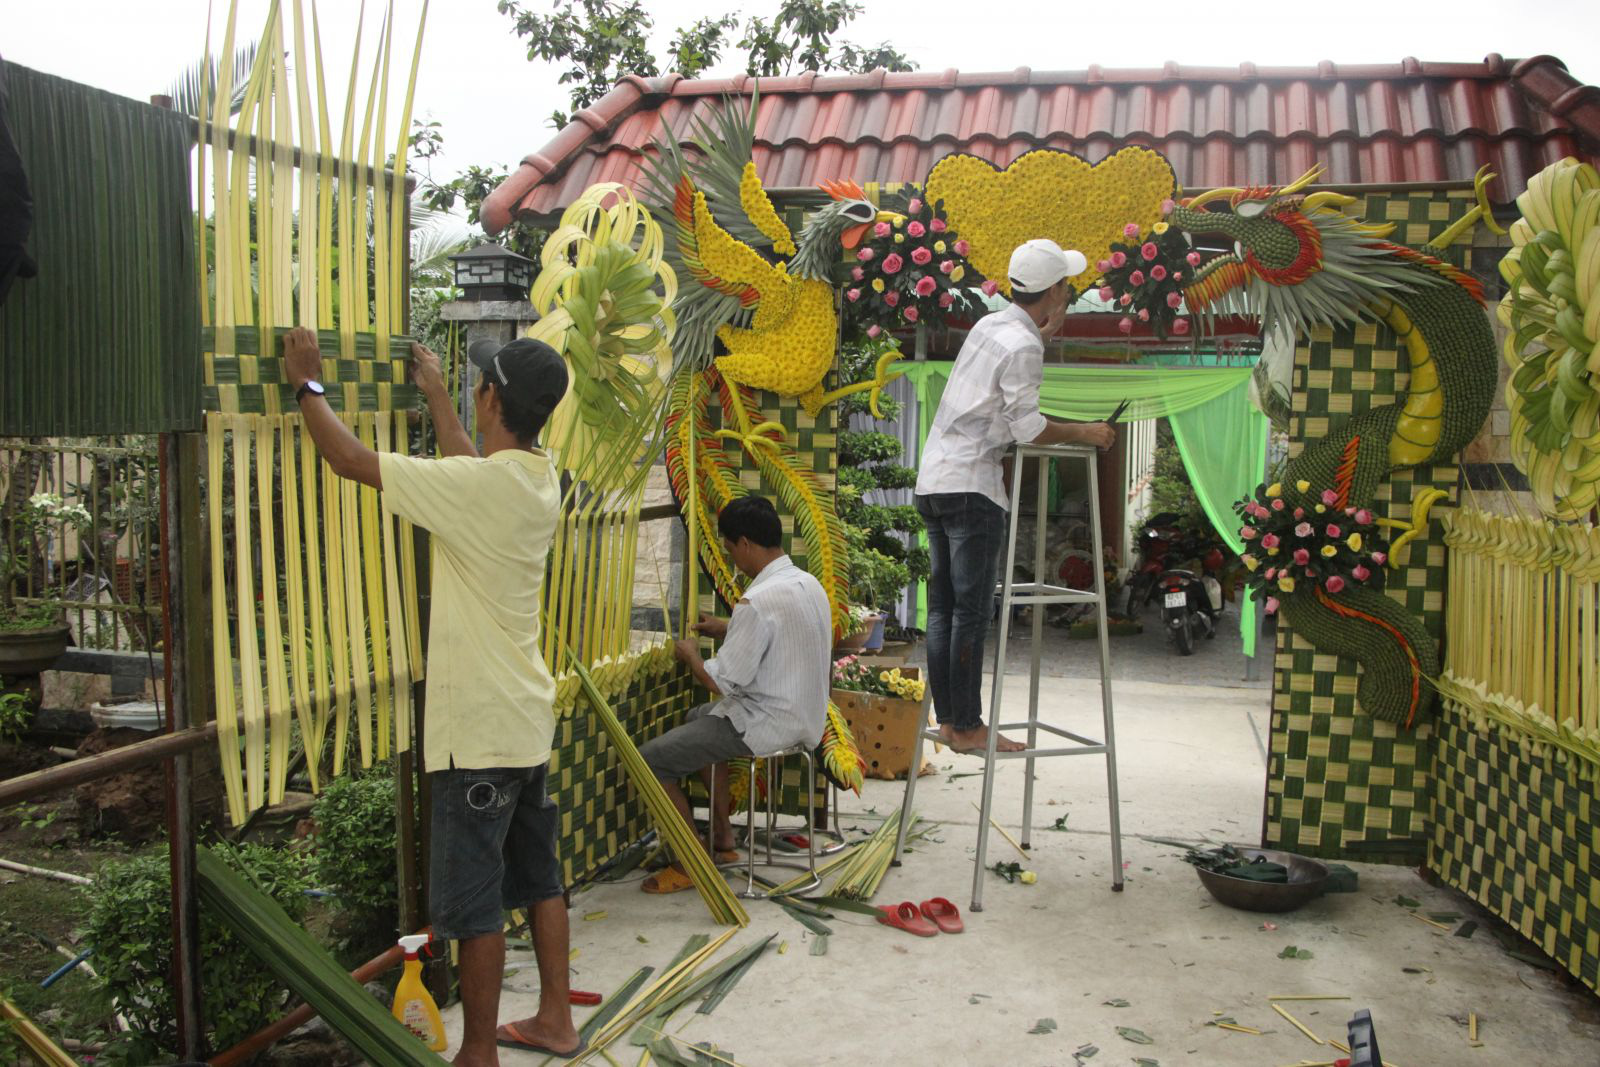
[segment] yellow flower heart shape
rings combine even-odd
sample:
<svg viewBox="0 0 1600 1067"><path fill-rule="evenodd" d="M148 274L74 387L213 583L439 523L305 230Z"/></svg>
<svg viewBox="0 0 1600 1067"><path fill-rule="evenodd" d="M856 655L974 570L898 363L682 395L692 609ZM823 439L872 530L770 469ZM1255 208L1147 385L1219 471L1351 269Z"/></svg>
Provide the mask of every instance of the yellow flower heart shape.
<svg viewBox="0 0 1600 1067"><path fill-rule="evenodd" d="M1162 201L1175 196L1178 186L1171 165L1160 153L1141 147L1127 147L1094 164L1070 152L1042 148L1024 153L1003 170L973 155L950 155L934 165L927 178L923 195L932 203L942 201L951 230L970 243L969 261L1007 295L1011 292L1007 272L1011 251L1027 240L1043 237L1084 253L1090 267L1072 279L1074 289L1082 293L1100 274L1096 262L1109 256L1111 243L1124 240L1123 228L1132 221L1147 231L1160 219Z"/></svg>

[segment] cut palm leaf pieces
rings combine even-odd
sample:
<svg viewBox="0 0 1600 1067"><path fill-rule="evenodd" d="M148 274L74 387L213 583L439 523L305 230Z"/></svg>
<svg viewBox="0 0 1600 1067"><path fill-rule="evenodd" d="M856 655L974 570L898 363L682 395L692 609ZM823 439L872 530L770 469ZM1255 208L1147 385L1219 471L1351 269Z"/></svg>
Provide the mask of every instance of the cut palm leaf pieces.
<svg viewBox="0 0 1600 1067"><path fill-rule="evenodd" d="M610 742L618 749L619 761L626 771L633 787L644 801L661 835L705 902L718 923L743 927L749 924L748 915L698 841L696 833L685 821L647 765L612 708L595 683L589 671L568 648L568 661Z"/></svg>
<svg viewBox="0 0 1600 1067"><path fill-rule="evenodd" d="M1148 1045L1154 1043L1154 1039L1141 1030L1135 1028L1118 1026L1116 1030L1119 1036L1128 1041L1138 1044Z"/></svg>
<svg viewBox="0 0 1600 1067"><path fill-rule="evenodd" d="M1040 1018L1032 1028L1027 1032L1030 1034L1049 1034L1055 1032L1058 1026L1057 1022L1052 1018Z"/></svg>
<svg viewBox="0 0 1600 1067"><path fill-rule="evenodd" d="M231 868L220 856L203 846L196 849L196 867L202 904L252 951L260 964L268 969L376 1067L436 1066L445 1062L430 1051L359 984L322 947L249 878Z"/></svg>

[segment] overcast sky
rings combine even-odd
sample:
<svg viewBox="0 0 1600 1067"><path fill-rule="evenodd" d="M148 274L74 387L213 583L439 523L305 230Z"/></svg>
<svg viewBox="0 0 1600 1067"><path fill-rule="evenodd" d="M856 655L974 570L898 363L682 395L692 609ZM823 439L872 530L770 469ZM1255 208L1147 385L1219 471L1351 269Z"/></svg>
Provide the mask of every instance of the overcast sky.
<svg viewBox="0 0 1600 1067"><path fill-rule="evenodd" d="M844 34L857 43L891 42L925 69L1006 70L1015 68L1158 67L1165 61L1209 65L1313 65L1324 58L1339 63L1397 62L1406 55L1436 61L1479 61L1491 51L1513 58L1552 53L1582 82L1600 85L1600 0L1339 0L1304 4L1119 2L1071 5L1061 2L978 3L973 0L866 0L866 12ZM467 164L511 164L550 141L549 113L567 102L555 66L527 60L525 47L493 0L433 0L417 90L417 115L442 122L446 152L432 167L441 180ZM11 61L141 99L162 90L203 52L208 0L0 0L0 54ZM778 0L647 0L661 44L680 23L724 9L770 16ZM360 0L323 0L319 5L325 60L332 72L347 67ZM397 0L396 53L408 61L422 0ZM240 34L254 36L264 20L268 0L240 0ZM223 0L219 0L213 48L220 47ZM379 0L368 2L369 35L376 25ZM528 0L525 7L548 12L549 0ZM395 72L398 93L404 78L403 61Z"/></svg>

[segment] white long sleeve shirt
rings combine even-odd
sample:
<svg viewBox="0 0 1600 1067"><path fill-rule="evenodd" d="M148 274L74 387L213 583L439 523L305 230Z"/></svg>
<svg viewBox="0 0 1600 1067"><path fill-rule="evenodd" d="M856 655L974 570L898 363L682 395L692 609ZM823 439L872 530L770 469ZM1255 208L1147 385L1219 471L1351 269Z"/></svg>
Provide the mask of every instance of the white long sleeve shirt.
<svg viewBox="0 0 1600 1067"><path fill-rule="evenodd" d="M763 755L800 743L814 746L820 741L826 721L831 667L832 623L828 598L818 580L783 555L769 563L754 579L729 619L726 637L717 656L704 665L722 696L710 713L726 717L756 755Z"/></svg>
<svg viewBox="0 0 1600 1067"><path fill-rule="evenodd" d="M1038 405L1043 376L1043 336L1025 309L1013 304L980 320L969 334L958 355L923 450L915 492L919 495L979 492L1003 508L1009 507L1002 474L1001 460L1012 444L1030 442L1048 425Z"/></svg>

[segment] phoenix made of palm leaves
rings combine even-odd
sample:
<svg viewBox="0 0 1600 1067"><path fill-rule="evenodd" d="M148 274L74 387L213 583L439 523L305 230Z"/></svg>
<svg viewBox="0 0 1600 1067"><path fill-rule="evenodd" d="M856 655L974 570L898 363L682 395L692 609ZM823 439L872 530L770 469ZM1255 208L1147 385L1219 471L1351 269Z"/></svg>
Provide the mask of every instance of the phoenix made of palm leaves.
<svg viewBox="0 0 1600 1067"><path fill-rule="evenodd" d="M743 585L716 537L716 515L727 502L746 493L724 441L736 441L779 497L780 510L793 516L795 532L805 542L807 566L828 593L836 637L849 627L847 546L831 492L788 439L787 429L756 406L756 389L795 399L812 418L844 396L868 391L875 412L882 389L901 374L889 369L898 352L880 358L872 380L829 390L826 379L836 364L839 338L835 273L872 224L896 216L879 210L853 181L823 183L828 201L811 213L797 236L779 214L762 183L753 159L757 97L727 101L709 118L696 119L685 142L696 154L692 161L670 131L658 141L639 186L668 231L666 252L676 271L698 283L680 288L673 305L677 328L667 423L667 464L672 487L698 544L699 556L726 605L738 603ZM859 789L864 765L842 718L830 704L822 765L834 781ZM711 403L720 407L720 427L712 426Z"/></svg>

